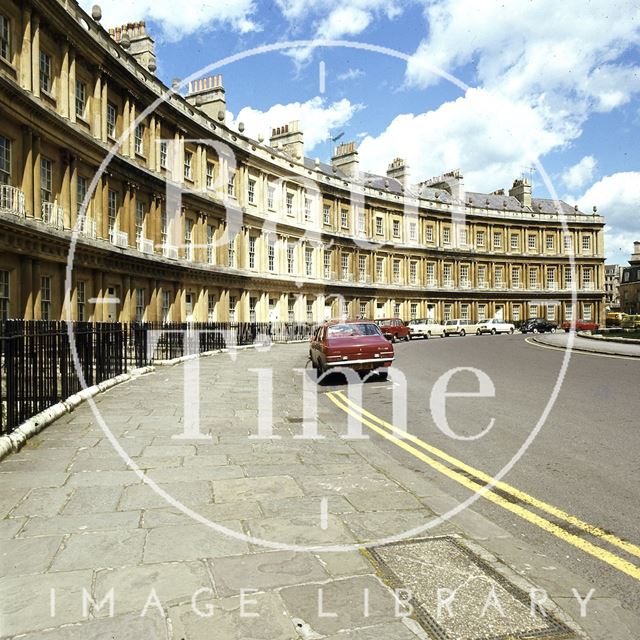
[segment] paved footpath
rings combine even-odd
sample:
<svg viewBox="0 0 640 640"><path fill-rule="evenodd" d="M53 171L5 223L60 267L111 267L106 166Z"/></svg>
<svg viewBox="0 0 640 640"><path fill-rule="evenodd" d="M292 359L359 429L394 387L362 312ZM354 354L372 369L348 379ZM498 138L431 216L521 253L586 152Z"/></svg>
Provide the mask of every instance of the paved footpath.
<svg viewBox="0 0 640 640"><path fill-rule="evenodd" d="M572 347L574 351L580 352L597 353L605 355L611 355L640 358L640 344L624 343L580 336L576 334ZM570 335L564 332L552 334L539 334L534 337L534 341L550 346L564 349L567 347Z"/></svg>
<svg viewBox="0 0 640 640"><path fill-rule="evenodd" d="M373 541L420 525L456 504L437 487L430 472L414 473L380 451L372 441L340 439L345 430L328 400L318 398L321 440L295 439L302 429L301 376L291 366L305 367L306 345L281 345L266 354L251 350L239 352L234 364L227 353L200 360L201 429L211 440L175 439L183 429L183 366L165 367L96 397L96 406L120 446L158 487L193 511L244 537L218 532L176 509L130 470L102 430L89 404L84 404L32 439L24 449L0 463L0 637L33 640L86 639L291 640L302 638L329 638L333 640L413 640L429 636L398 614L396 598L369 556L358 550L325 552L317 548ZM571 617L578 619L579 607L571 597L570 586L586 594L590 586L569 572L547 565L546 558L470 509L422 535L457 535L494 553L484 558L500 573L508 569L496 560L502 556L519 573L545 587ZM274 439L250 439L257 431L257 395L250 368L274 366ZM595 603L589 637L633 639L631 624L615 602ZM448 623L465 626L474 614L454 612ZM279 542L280 548L263 547L245 536ZM293 552L287 545L312 546L315 550ZM494 629L505 623L493 620Z"/></svg>

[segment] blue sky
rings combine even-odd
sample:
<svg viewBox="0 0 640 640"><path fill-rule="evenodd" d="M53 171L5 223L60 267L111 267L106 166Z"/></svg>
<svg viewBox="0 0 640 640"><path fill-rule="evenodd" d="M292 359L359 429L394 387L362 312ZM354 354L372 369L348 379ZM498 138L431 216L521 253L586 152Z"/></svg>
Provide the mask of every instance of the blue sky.
<svg viewBox="0 0 640 640"><path fill-rule="evenodd" d="M308 39L341 39L391 48L409 56L409 62L364 50L319 47L267 53L222 68L231 127L242 121L249 135L268 137L271 128L299 118L305 134L306 155L327 160L332 150L328 137L344 131L342 141L357 140L361 168L383 173L394 156L408 159L414 183L457 167L463 170L467 190L486 191L508 186L538 161L544 166L559 197L590 212L594 204L606 219L607 260L625 264L635 239L640 241L640 5L634 0L530 0L404 0L275 0L268 2L236 0L178 3L167 0L110 1L101 3L105 28L143 18L156 41L159 77L169 85L174 77L184 78L221 58L265 44ZM538 171L533 173L534 195L550 196ZM454 76L470 88L465 91L432 71L436 68ZM326 67L326 84L321 92L319 68L321 60Z"/></svg>

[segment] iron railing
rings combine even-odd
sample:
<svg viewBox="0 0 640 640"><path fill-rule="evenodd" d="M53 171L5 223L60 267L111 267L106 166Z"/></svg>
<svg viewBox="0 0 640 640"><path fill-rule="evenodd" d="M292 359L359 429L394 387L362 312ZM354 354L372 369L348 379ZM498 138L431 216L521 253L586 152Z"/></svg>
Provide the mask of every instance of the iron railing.
<svg viewBox="0 0 640 640"><path fill-rule="evenodd" d="M194 354L255 344L280 343L308 339L317 325L313 323L280 322L268 323L156 323L150 322L133 324L9 320L0 323L0 434L9 433L31 417L87 387L117 376L130 369ZM70 330L73 334L77 364L74 359L69 336Z"/></svg>

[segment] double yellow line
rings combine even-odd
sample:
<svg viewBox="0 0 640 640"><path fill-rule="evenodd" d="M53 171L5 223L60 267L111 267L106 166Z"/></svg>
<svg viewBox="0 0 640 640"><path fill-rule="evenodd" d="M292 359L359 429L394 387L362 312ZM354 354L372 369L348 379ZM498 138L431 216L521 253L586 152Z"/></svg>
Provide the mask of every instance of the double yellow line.
<svg viewBox="0 0 640 640"><path fill-rule="evenodd" d="M325 394L340 409L358 420L364 425L447 477L518 516L630 576L640 581L640 567L630 562L610 551L566 530L548 519L518 504L513 503L496 493L495 489L539 510L601 541L616 547L627 553L640 558L640 547L579 519L558 508L521 491L502 481L497 481L492 489L484 486L494 480L492 476L474 468L467 464L376 416L350 400L341 390ZM457 468L451 468L443 463L447 463Z"/></svg>

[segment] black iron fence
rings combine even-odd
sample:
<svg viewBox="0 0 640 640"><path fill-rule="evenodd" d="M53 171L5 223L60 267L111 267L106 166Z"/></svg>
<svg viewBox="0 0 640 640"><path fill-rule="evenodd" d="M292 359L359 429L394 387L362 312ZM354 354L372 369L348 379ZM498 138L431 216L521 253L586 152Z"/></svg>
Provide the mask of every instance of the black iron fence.
<svg viewBox="0 0 640 640"><path fill-rule="evenodd" d="M10 320L0 323L0 434L9 433L29 418L81 390L121 374L132 368L147 366L156 361L176 359L183 356L259 343L266 344L308 339L316 325L309 323L145 323L124 324Z"/></svg>

